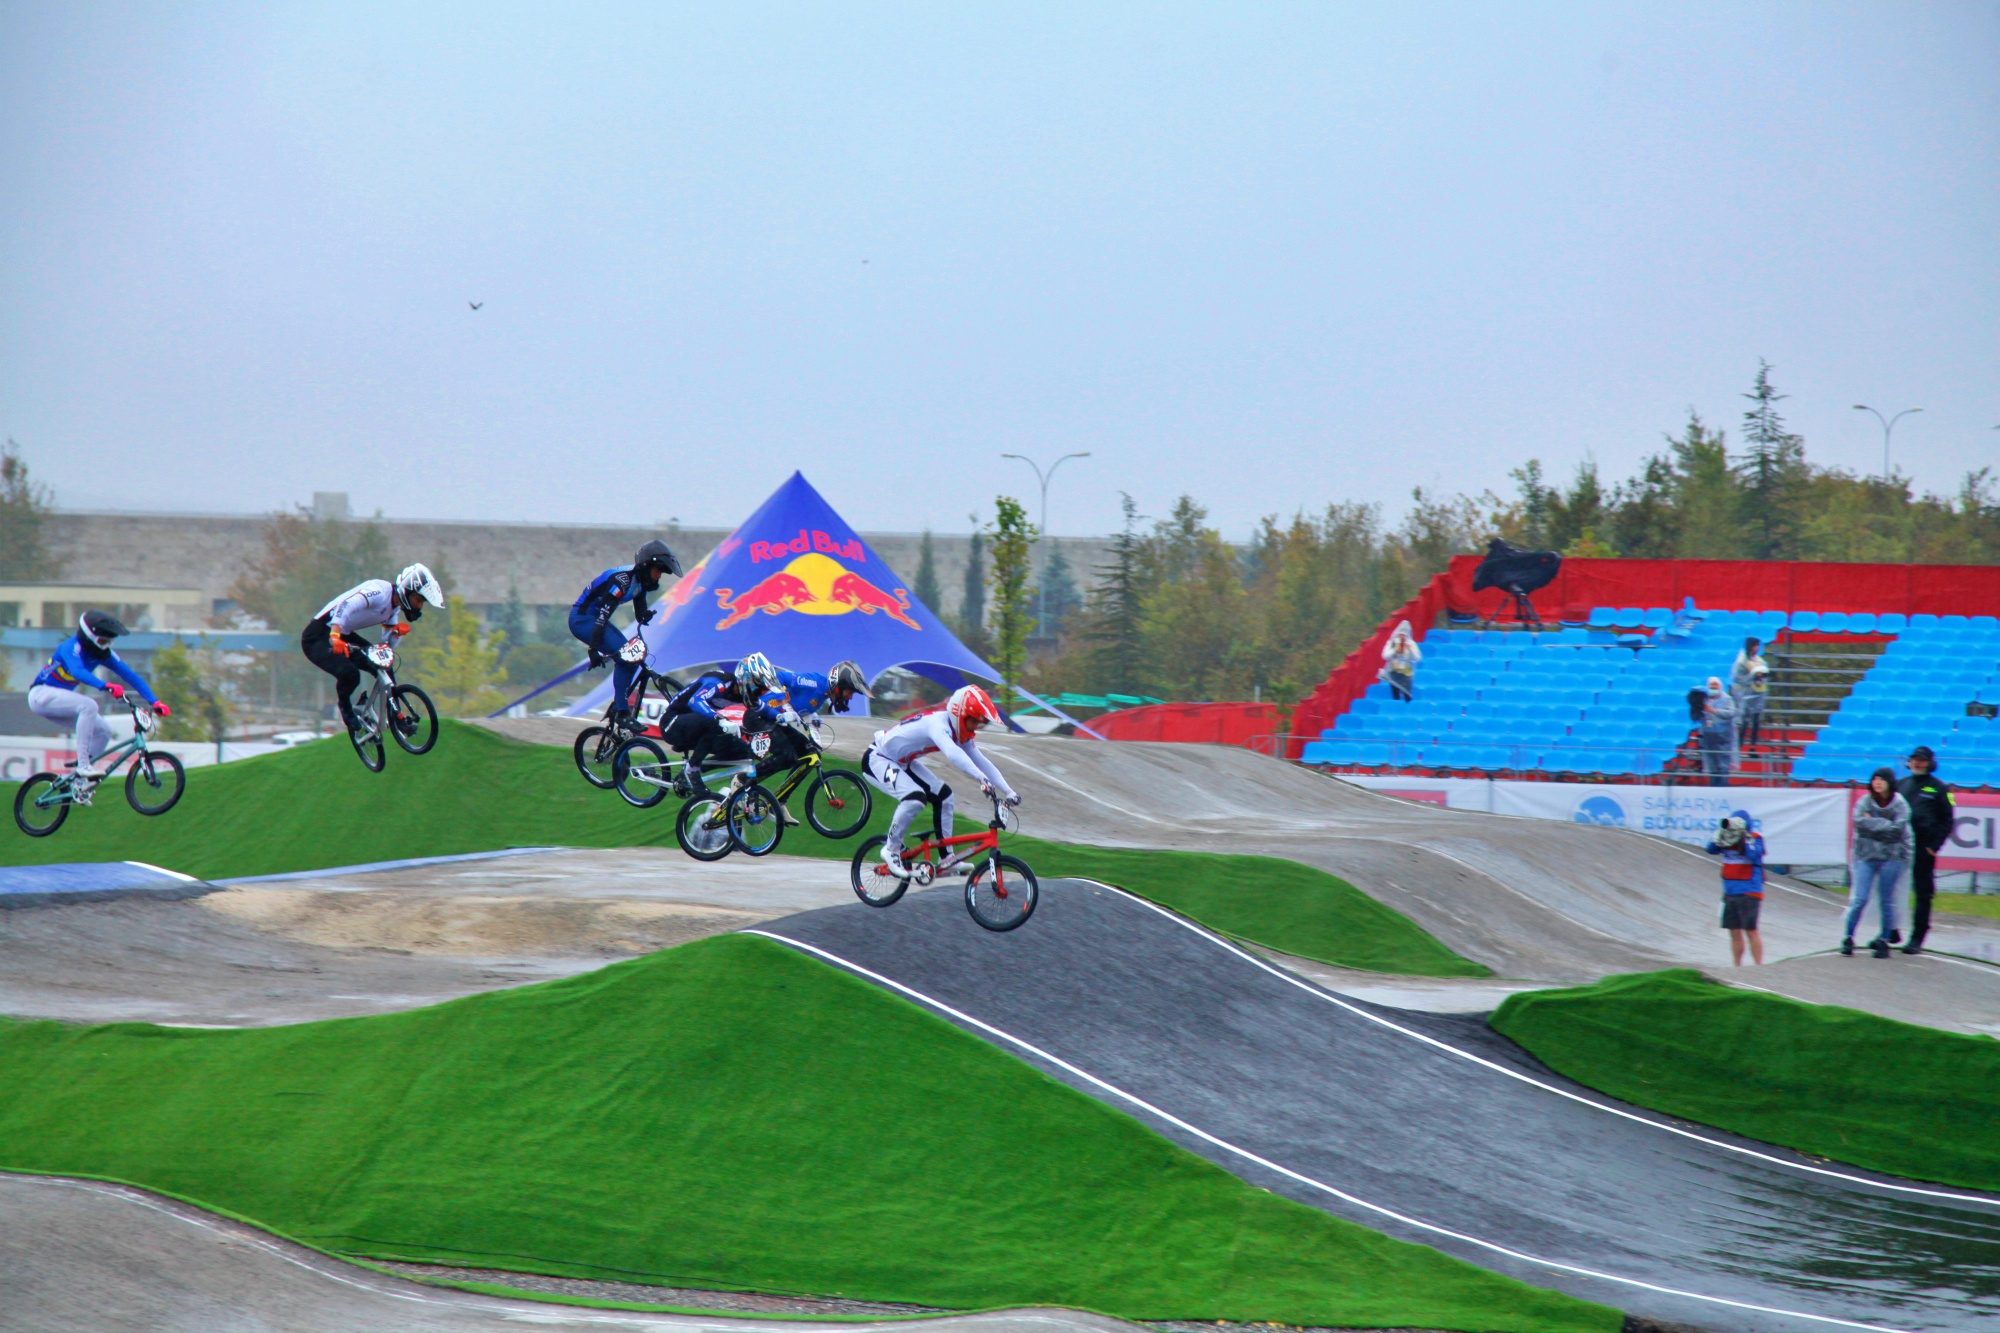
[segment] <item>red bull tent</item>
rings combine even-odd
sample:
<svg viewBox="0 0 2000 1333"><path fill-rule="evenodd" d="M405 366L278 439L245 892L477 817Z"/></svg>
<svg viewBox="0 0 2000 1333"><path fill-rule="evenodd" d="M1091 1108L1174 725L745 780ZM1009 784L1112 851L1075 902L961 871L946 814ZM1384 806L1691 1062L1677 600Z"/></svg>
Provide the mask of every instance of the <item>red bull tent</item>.
<svg viewBox="0 0 2000 1333"><path fill-rule="evenodd" d="M871 681L885 669L902 666L953 688L972 676L998 681L999 673L965 647L929 610L909 594L906 582L883 563L801 474L796 471L752 516L684 575L658 603L656 619L643 629L650 667L665 674L717 662L731 662L759 650L779 666L821 672L844 658L856 661ZM602 709L611 691L607 680L566 711L576 716Z"/></svg>

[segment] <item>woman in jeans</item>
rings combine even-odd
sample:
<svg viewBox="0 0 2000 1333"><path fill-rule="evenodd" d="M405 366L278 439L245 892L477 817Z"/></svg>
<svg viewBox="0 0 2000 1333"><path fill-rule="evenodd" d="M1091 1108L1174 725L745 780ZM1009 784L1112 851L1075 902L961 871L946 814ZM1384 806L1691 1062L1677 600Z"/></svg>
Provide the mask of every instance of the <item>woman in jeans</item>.
<svg viewBox="0 0 2000 1333"><path fill-rule="evenodd" d="M1874 957L1887 959L1892 945L1902 938L1896 926L1895 894L1903 870L1913 853L1910 805L1897 792L1893 770L1879 767L1870 779L1868 791L1854 807L1850 901L1840 953L1850 956L1854 951L1854 933L1872 894L1879 903L1880 932L1870 945Z"/></svg>

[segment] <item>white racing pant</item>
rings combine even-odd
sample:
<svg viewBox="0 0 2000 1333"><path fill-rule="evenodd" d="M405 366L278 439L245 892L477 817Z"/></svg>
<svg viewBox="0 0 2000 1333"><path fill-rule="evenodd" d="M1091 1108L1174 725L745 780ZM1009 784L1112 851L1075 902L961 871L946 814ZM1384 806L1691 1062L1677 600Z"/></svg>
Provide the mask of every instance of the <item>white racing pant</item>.
<svg viewBox="0 0 2000 1333"><path fill-rule="evenodd" d="M109 727L103 719L96 701L79 691L48 685L35 685L28 691L27 702L32 712L46 720L73 727L79 767L89 767L110 745L113 738Z"/></svg>
<svg viewBox="0 0 2000 1333"><path fill-rule="evenodd" d="M864 757L863 772L871 783L898 802L887 829L887 845L892 848L902 847L910 826L920 811L934 803L939 806L939 826L948 837L953 827L954 797L948 784L943 784L917 760L899 764L870 748Z"/></svg>

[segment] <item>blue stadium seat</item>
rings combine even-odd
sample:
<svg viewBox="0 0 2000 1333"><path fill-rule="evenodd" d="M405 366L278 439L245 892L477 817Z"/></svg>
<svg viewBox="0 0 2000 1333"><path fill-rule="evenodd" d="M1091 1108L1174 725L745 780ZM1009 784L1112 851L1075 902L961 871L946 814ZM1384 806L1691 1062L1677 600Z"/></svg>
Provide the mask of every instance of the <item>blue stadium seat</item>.
<svg viewBox="0 0 2000 1333"><path fill-rule="evenodd" d="M1369 696L1355 700L1351 706L1350 711L1363 716L1380 715L1385 707L1382 698Z"/></svg>
<svg viewBox="0 0 2000 1333"><path fill-rule="evenodd" d="M1588 622L1589 627L1595 629L1609 629L1615 626L1618 613L1616 608L1606 607L1594 607L1591 611Z"/></svg>
<svg viewBox="0 0 2000 1333"><path fill-rule="evenodd" d="M1819 631L1827 633L1834 633L1845 632L1848 627L1849 618L1847 614L1842 612L1822 612L1819 617Z"/></svg>
<svg viewBox="0 0 2000 1333"><path fill-rule="evenodd" d="M1654 629L1662 629L1672 622L1674 614L1669 608L1656 608L1646 609L1643 614L1641 623L1644 627Z"/></svg>
<svg viewBox="0 0 2000 1333"><path fill-rule="evenodd" d="M1795 631L1810 632L1818 629L1820 622L1819 614L1815 612L1793 612L1790 618L1790 628Z"/></svg>
<svg viewBox="0 0 2000 1333"><path fill-rule="evenodd" d="M1478 751L1476 767L1490 771L1500 771L1510 767L1508 750L1498 747L1486 747Z"/></svg>
<svg viewBox="0 0 2000 1333"><path fill-rule="evenodd" d="M1637 607L1618 608L1614 621L1615 627L1621 629L1636 629L1642 625L1646 609Z"/></svg>
<svg viewBox="0 0 2000 1333"><path fill-rule="evenodd" d="M1900 634L1907 626L1909 622L1907 617L1900 613L1883 613L1876 617L1876 632L1887 634Z"/></svg>
<svg viewBox="0 0 2000 1333"><path fill-rule="evenodd" d="M1330 755L1331 746L1327 742L1315 741L1306 743L1302 748L1300 754L1300 762L1309 765L1337 762Z"/></svg>
<svg viewBox="0 0 2000 1333"><path fill-rule="evenodd" d="M1850 613L1847 618L1846 627L1849 633L1876 633L1877 617L1871 613Z"/></svg>
<svg viewBox="0 0 2000 1333"><path fill-rule="evenodd" d="M1757 622L1766 632L1767 637L1785 628L1788 618L1784 611L1776 610L1765 610L1758 613Z"/></svg>
<svg viewBox="0 0 2000 1333"><path fill-rule="evenodd" d="M1909 618L1909 624L1911 628L1933 629L1939 625L1939 616L1932 613L1914 613Z"/></svg>
<svg viewBox="0 0 2000 1333"><path fill-rule="evenodd" d="M1374 743L1360 745L1357 763L1365 766L1378 767L1385 765L1389 762L1390 748L1385 744Z"/></svg>

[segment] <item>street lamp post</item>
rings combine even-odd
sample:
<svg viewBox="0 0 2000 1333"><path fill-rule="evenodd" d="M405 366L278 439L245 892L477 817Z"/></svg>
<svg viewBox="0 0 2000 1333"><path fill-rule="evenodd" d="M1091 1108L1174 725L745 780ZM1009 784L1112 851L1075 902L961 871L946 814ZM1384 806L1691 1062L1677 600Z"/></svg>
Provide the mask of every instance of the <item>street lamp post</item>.
<svg viewBox="0 0 2000 1333"><path fill-rule="evenodd" d="M1072 458L1090 457L1090 450L1062 455L1045 471L1032 459L1020 454L1004 453L1000 457L1025 462L1033 469L1038 479L1040 491L1040 506L1037 545L1046 533L1046 510L1049 485L1061 464ZM1046 624L1046 578L1038 588L1037 629L1041 630Z"/></svg>
<svg viewBox="0 0 2000 1333"><path fill-rule="evenodd" d="M1884 458L1883 477L1886 481L1890 474L1890 442L1894 424L1904 416L1920 412L1922 408L1910 408L1898 413L1894 417L1884 418L1881 412L1867 405L1855 404L1854 410L1867 411L1876 416L1883 426L1884 432Z"/></svg>

